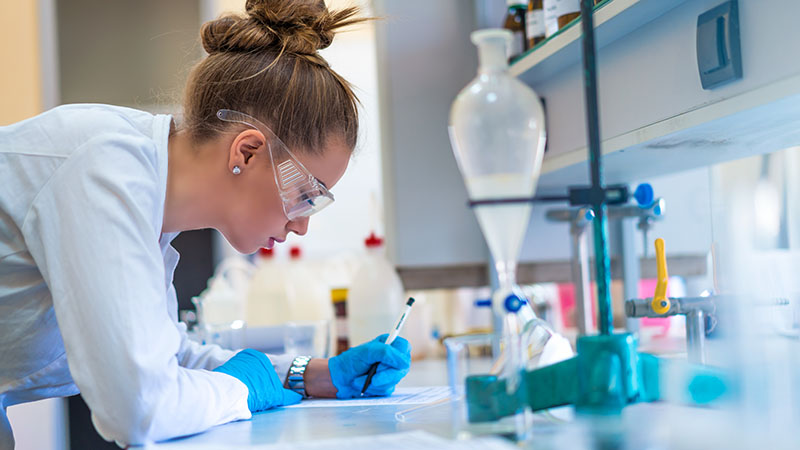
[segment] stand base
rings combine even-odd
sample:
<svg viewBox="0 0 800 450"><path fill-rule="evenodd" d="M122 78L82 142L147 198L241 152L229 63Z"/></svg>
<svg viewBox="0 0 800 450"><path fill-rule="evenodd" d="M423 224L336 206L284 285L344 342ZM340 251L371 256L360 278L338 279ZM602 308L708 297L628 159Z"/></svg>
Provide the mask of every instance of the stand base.
<svg viewBox="0 0 800 450"><path fill-rule="evenodd" d="M528 405L533 411L574 404L578 413L598 415L618 415L625 406L640 402L650 402L660 400L661 369L665 362L653 355L638 352L636 339L629 333L580 337L577 342L577 357L524 373L519 388L512 394L507 393L505 380L491 375L469 376L466 381L466 396L470 423L492 421L513 414L521 407ZM705 404L717 399L727 391L727 384L719 371L703 366L685 364L691 380L688 387L689 397L698 403Z"/></svg>

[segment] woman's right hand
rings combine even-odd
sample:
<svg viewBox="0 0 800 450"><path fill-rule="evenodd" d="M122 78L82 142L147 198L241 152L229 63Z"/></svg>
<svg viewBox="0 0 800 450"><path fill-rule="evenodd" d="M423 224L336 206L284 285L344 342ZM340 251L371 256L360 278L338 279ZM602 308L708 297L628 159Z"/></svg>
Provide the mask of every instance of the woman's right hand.
<svg viewBox="0 0 800 450"><path fill-rule="evenodd" d="M371 341L350 349L335 357L331 358L328 363L331 379L337 390L336 397L342 399L359 397L366 380L369 369L375 363L380 363L374 376L368 388L364 394L368 396L388 396L394 391L395 385L409 372L411 359L410 352L410 344L405 338L397 337L389 346L385 342L389 334L384 334Z"/></svg>

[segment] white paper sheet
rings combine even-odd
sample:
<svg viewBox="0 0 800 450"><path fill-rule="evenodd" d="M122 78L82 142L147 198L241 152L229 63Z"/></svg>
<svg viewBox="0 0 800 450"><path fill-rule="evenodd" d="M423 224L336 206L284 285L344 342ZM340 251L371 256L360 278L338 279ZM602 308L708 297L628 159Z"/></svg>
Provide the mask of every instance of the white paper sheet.
<svg viewBox="0 0 800 450"><path fill-rule="evenodd" d="M449 387L445 386L436 386L434 387L419 387L397 388L391 396L387 397L373 397L349 399L345 400L333 399L307 399L295 405L288 406L285 408L320 407L369 406L383 405L423 404L445 399L451 395L451 391Z"/></svg>

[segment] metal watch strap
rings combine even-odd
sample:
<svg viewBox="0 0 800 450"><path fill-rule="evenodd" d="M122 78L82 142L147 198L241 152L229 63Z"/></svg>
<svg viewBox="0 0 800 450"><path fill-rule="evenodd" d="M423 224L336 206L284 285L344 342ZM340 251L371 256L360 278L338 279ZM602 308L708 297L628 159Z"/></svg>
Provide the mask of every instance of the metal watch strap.
<svg viewBox="0 0 800 450"><path fill-rule="evenodd" d="M304 379L304 374L311 357L309 356L297 356L293 361L289 369L287 377L287 387L292 390L300 394L305 398L308 397L305 386Z"/></svg>

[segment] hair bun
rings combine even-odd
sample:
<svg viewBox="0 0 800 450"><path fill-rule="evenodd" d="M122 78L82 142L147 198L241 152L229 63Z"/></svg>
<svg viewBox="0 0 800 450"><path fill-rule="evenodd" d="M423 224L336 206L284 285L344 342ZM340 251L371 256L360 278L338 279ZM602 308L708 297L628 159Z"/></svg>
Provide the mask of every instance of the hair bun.
<svg viewBox="0 0 800 450"><path fill-rule="evenodd" d="M323 0L247 0L245 7L247 13L247 17L226 16L204 24L201 33L204 48L209 53L226 51L247 52L263 50L267 48L276 48L290 53L305 54L315 54L318 50L327 48L332 42L337 29L365 20L354 17L360 12L357 6L332 12L327 9Z"/></svg>

